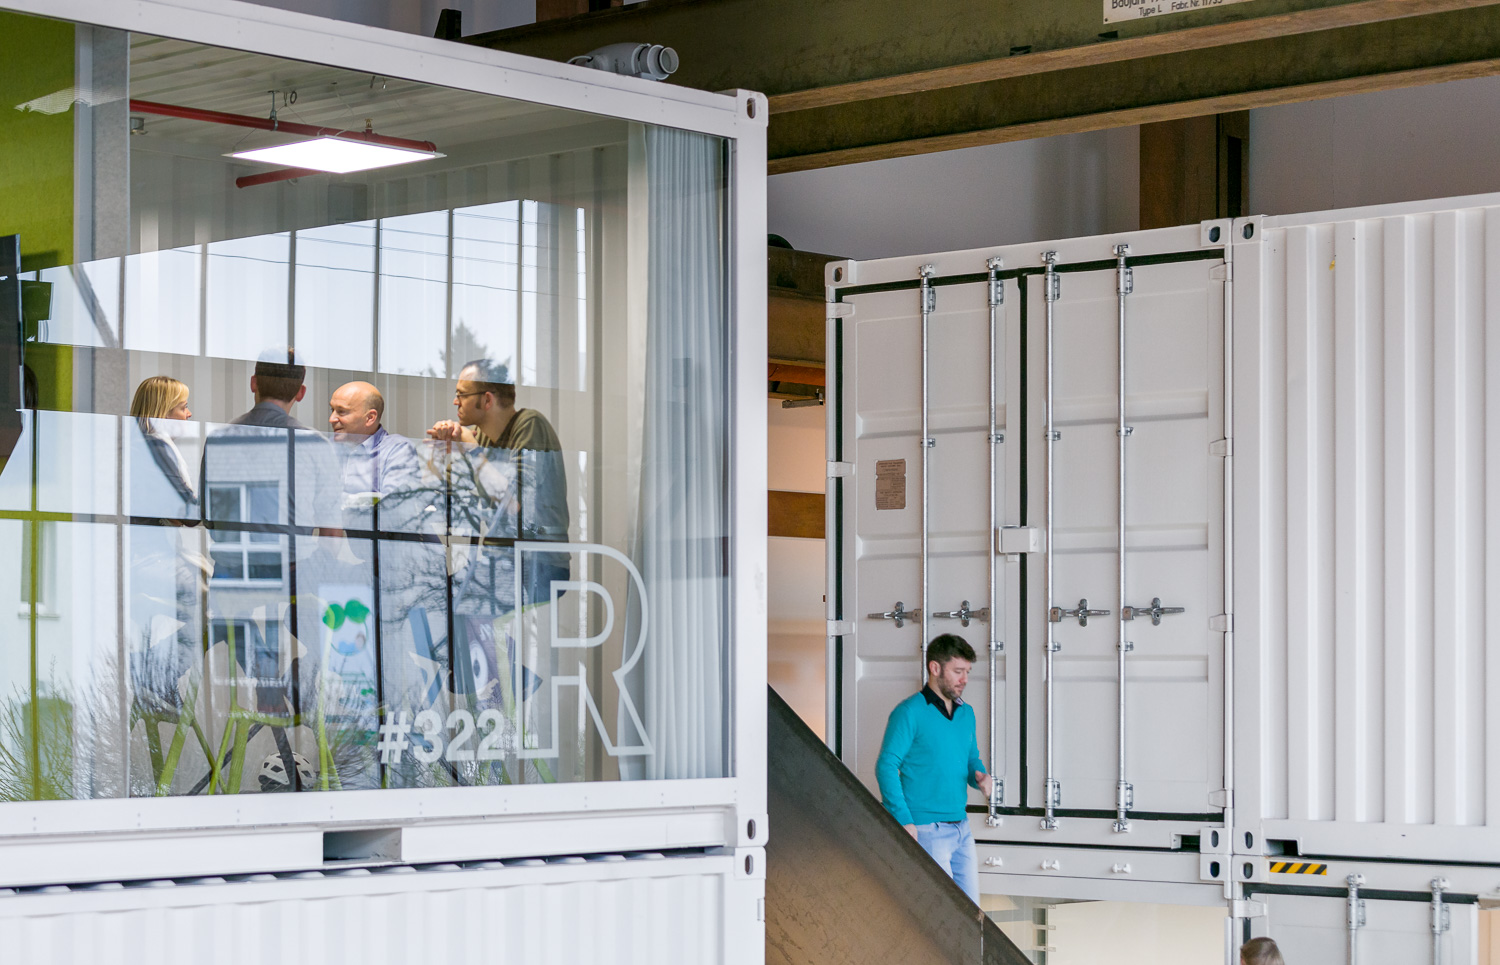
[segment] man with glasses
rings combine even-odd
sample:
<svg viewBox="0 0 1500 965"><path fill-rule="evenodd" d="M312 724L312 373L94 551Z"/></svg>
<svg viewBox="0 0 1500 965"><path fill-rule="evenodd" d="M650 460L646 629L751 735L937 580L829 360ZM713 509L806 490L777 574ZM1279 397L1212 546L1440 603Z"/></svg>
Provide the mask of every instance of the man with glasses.
<svg viewBox="0 0 1500 965"><path fill-rule="evenodd" d="M459 375L454 397L457 419L438 422L426 434L435 440L466 443L478 448L465 452L455 485L473 485L479 536L529 541L567 541L569 526L568 496L561 443L555 429L543 414L533 409L516 407L516 394L506 364L478 359L465 365ZM527 554L520 605L549 602L552 581L568 579L568 554ZM455 508L463 506L464 498L455 493Z"/></svg>

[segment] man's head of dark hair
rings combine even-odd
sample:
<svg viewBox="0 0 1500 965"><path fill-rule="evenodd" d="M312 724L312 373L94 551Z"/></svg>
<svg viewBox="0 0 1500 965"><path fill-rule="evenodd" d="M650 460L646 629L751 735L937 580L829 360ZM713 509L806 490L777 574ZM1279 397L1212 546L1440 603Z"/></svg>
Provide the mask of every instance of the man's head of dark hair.
<svg viewBox="0 0 1500 965"><path fill-rule="evenodd" d="M287 403L294 402L304 383L306 370L304 366L297 363L295 351L289 346L285 351L285 360L282 359L280 350L264 353L256 363L254 373L256 380L257 394L260 398L271 399Z"/></svg>
<svg viewBox="0 0 1500 965"><path fill-rule="evenodd" d="M947 633L934 638L929 644L927 650L927 661L936 662L941 666L945 665L955 657L959 657L971 663L975 662L976 654L972 647L961 637L955 634Z"/></svg>
<svg viewBox="0 0 1500 965"><path fill-rule="evenodd" d="M514 403L516 393L506 363L485 359L467 362L458 377L473 384L473 391L492 393L501 403Z"/></svg>

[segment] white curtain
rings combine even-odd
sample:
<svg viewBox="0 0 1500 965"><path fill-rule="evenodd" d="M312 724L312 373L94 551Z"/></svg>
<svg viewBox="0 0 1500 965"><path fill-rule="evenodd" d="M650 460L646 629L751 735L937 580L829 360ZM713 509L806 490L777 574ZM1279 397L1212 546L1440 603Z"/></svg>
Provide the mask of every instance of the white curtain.
<svg viewBox="0 0 1500 965"><path fill-rule="evenodd" d="M728 412L724 142L709 136L663 128L645 130L646 179L648 184L648 326L645 365L645 399L639 523L631 554L643 578L648 615L643 657L626 685L641 707L652 754L621 766L625 777L666 778L718 777L726 774L727 560ZM634 640L643 608L633 599L627 638Z"/></svg>

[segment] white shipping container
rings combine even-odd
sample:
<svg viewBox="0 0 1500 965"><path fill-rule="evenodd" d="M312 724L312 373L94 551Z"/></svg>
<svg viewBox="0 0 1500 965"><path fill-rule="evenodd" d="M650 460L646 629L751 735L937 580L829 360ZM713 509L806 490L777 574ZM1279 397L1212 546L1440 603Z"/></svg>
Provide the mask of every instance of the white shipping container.
<svg viewBox="0 0 1500 965"><path fill-rule="evenodd" d="M704 962L745 960L747 942L759 943L758 901L764 889L764 868L747 871L731 856L667 857L657 853L511 862L413 866L255 876L241 881L140 882L126 888L69 890L62 887L0 899L0 942L5 960L38 965L65 965L85 961L114 965L145 961L167 965L215 962L316 961L336 965L379 965L422 961L499 960L532 963L619 963L623 965L697 965Z"/></svg>
<svg viewBox="0 0 1500 965"><path fill-rule="evenodd" d="M1195 888L1212 884L1232 910L1225 956L1250 934L1284 935L1299 960L1325 960L1354 940L1361 962L1410 961L1439 943L1446 961L1474 961L1500 846L1500 672L1486 606L1500 582L1500 197L1490 196L1291 217L1212 221L1196 227L829 266L830 662L837 667L829 742L870 786L886 717L894 703L922 685L921 642L949 629L966 635L980 655L966 698L976 707L978 746L1006 787L993 811L973 792L969 813L986 862L986 893L1190 902ZM1141 847L1202 852L1196 864L1153 860ZM1367 926L1350 927L1349 885L1360 887ZM994 618L959 626L961 599Z"/></svg>

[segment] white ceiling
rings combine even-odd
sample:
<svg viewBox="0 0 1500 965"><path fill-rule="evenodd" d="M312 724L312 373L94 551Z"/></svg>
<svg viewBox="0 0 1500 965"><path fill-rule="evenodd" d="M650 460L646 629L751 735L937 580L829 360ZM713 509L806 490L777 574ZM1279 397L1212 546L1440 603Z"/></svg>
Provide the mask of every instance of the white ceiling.
<svg viewBox="0 0 1500 965"><path fill-rule="evenodd" d="M377 133L434 142L440 151L466 144L597 123L593 115L402 80L133 33L131 40L130 95L137 99L269 118L274 90L280 120L345 129L364 130L368 119ZM275 144L295 137L200 121L148 115L145 129L153 137L207 147L216 153ZM295 91L295 103L285 103Z"/></svg>

